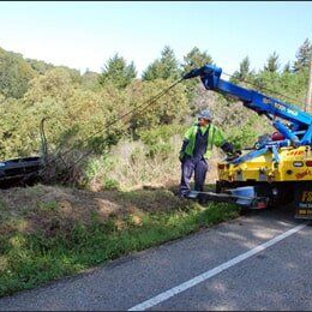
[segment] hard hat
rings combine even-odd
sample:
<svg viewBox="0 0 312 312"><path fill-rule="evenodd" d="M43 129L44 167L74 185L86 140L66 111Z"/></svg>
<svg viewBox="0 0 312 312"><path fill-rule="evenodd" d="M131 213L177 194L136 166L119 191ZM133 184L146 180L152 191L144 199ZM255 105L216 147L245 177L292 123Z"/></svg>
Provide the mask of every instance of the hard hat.
<svg viewBox="0 0 312 312"><path fill-rule="evenodd" d="M206 109L202 111L198 114L198 119L201 118L208 120L212 121L210 120L212 120L212 116L209 110L207 109Z"/></svg>

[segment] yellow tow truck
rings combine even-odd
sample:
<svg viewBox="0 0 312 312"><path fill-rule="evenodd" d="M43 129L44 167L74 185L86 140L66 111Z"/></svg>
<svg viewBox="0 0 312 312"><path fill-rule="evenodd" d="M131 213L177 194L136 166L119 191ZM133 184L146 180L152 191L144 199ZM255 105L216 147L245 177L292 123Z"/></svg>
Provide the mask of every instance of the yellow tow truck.
<svg viewBox="0 0 312 312"><path fill-rule="evenodd" d="M193 191L187 196L193 199L198 198L223 202L232 202L251 209L261 209L271 206L278 206L293 203L296 209L296 218L305 219L312 219L312 154L311 150L312 142L312 115L293 105L281 101L253 90L246 89L220 78L223 69L212 65L207 65L197 68L184 75L184 79L199 77L207 90L211 90L234 97L242 102L244 106L269 119L275 129L274 134L261 136L251 149L238 152L234 152L218 163L218 180L216 184L216 192L199 192Z"/></svg>

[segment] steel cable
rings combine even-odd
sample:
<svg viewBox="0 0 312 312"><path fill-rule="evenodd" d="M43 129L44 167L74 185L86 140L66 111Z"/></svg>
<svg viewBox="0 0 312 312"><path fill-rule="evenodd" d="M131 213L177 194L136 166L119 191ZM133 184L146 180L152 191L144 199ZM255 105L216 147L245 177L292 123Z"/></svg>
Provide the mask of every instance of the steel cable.
<svg viewBox="0 0 312 312"><path fill-rule="evenodd" d="M83 140L80 144L82 144L93 138L97 135L101 133L106 129L110 127L116 123L122 120L126 117L136 112L141 112L148 107L156 103L156 101L167 93L183 80L183 78L180 78L164 90L161 91L157 94L149 99L138 106L127 112L121 116L109 122L104 126L104 130L102 129L94 133ZM44 167L40 172L39 175L42 176L45 174L49 167L49 165L61 158L61 159L68 154L74 150L77 146L74 146L60 155L53 154L51 159L47 160ZM73 169L80 162L88 156L94 151L90 149L83 154L80 158L69 167L66 168L67 172ZM104 138L103 142L107 141L110 138Z"/></svg>

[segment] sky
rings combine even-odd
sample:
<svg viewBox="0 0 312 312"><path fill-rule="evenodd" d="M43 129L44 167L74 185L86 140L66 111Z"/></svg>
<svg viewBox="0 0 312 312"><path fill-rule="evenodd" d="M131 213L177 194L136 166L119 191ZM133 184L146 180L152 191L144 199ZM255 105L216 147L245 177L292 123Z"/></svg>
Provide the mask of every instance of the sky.
<svg viewBox="0 0 312 312"><path fill-rule="evenodd" d="M171 46L177 59L182 62L185 55L195 46L211 55L217 66L222 67L225 72L231 74L239 68L239 64L245 56L249 57L252 68L257 70L263 67L271 53L277 51L281 65L294 60L299 47L307 39L312 40L312 1L206 1L58 1L25 1L17 2L1 1L0 6L0 46L6 50L21 53L26 58L38 59L57 65L63 65L80 70L83 74L87 68L92 71L101 72L109 58L118 53L126 59L128 63L134 62L139 75L156 59L159 58L165 45Z"/></svg>

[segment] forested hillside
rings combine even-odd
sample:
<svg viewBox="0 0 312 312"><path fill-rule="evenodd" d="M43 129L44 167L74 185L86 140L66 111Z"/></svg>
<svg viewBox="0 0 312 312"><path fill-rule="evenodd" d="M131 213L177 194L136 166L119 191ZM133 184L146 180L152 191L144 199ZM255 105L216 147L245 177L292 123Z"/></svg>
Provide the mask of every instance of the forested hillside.
<svg viewBox="0 0 312 312"><path fill-rule="evenodd" d="M153 104L142 110L135 110L149 99L168 87L194 66L200 66L207 63L214 64L213 56L195 47L179 62L170 46L165 46L156 60L152 61L139 78L134 63L117 54L113 55L104 65L101 73L87 71L83 74L76 70L63 66L55 66L39 60L25 59L21 54L10 52L0 49L0 139L0 158L4 159L41 153L40 121L46 117L45 131L50 153L67 153L67 157L63 156L63 161L68 163L92 150L79 164L70 181L78 185L98 189L131 187L147 183L158 183L178 179L179 165L177 158L183 132L189 126L200 109L208 106L212 110L215 122L223 129L231 141L240 148L250 146L259 134L272 131L266 120L243 108L241 104L210 91L206 92L197 79L181 82ZM308 59L311 52L311 43L306 40L295 52L294 59L285 64L280 63L278 53L274 51L268 58L262 69L255 71L248 56L242 60L239 68L230 79L234 82L249 88L256 89L287 102L303 106L306 93L308 74ZM134 112L113 124L111 123L130 111ZM215 64L222 67L226 70L226 64Z"/></svg>

